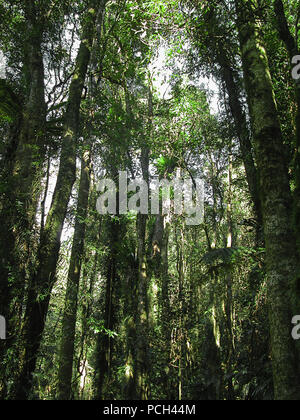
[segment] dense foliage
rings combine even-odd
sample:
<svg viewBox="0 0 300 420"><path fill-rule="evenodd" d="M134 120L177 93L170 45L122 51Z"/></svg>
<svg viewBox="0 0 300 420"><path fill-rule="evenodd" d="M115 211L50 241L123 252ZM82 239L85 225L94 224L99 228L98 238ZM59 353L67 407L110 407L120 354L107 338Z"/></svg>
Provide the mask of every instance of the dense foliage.
<svg viewBox="0 0 300 420"><path fill-rule="evenodd" d="M98 400L300 400L300 343L292 338L292 318L300 313L300 77L293 67L299 62L300 6L296 0L191 0L183 2L172 0L37 0L0 0L0 271L0 315L6 319L6 340L0 340L0 399L47 400L61 399ZM119 182L119 172L126 172L130 181L143 178L150 186L156 181L169 181L175 176L204 184L204 218L200 224L189 225L186 214L178 214L174 206L176 188L170 190L170 208L155 215L120 211L102 216L99 212L99 181L104 178ZM123 193L117 188L117 199Z"/></svg>

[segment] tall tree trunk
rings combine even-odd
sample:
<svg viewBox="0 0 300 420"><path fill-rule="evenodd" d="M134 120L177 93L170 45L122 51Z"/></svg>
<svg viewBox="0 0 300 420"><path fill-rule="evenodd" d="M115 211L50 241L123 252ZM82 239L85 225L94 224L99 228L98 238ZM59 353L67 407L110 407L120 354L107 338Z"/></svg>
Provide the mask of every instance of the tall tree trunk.
<svg viewBox="0 0 300 420"><path fill-rule="evenodd" d="M177 260L178 282L178 300L179 304L178 323L178 332L179 336L178 341L179 341L178 346L178 400L181 401L183 397L183 374L185 367L186 362L184 352L185 327L186 315L186 307L185 309L186 302L184 292L184 285L186 278L186 272L185 249L185 225L178 227L178 238L176 238L177 246Z"/></svg>
<svg viewBox="0 0 300 420"><path fill-rule="evenodd" d="M148 293L147 253L146 252L146 232L148 216L139 213L137 220L138 262L138 275L137 298L136 333L136 363L134 373L134 380L136 388L137 399L142 400L148 400L150 395L149 382L149 352L148 348L149 330L149 316ZM143 178L149 186L149 159L150 151L148 145L146 144L142 146L141 157L141 163ZM149 93L148 101L149 133L152 133L153 113L153 103L152 88L150 84L148 93Z"/></svg>
<svg viewBox="0 0 300 420"><path fill-rule="evenodd" d="M12 348L18 328L18 308L22 306L23 292L25 286L24 261L25 257L22 253L28 246L34 221L35 212L40 191L36 186L38 178L41 174L45 150L44 141L46 114L44 83L44 68L42 51L43 31L43 26L37 17L36 5L32 2L27 2L25 9L25 18L28 26L27 39L27 51L25 67L30 75L28 79L28 93L22 116L16 123L14 134L13 144L16 148L11 159L3 180L5 187L0 214L0 241L2 245L0 249L0 312L7 320L7 340L0 345L0 357L2 361L8 349ZM5 372L1 368L1 375L6 383ZM0 395L2 386L0 383Z"/></svg>
<svg viewBox="0 0 300 420"><path fill-rule="evenodd" d="M294 163L294 178L296 187L294 193L294 221L297 238L297 242L298 252L300 252L300 82L292 81L295 85L295 96L297 108L296 111L296 134ZM291 34L285 14L282 0L274 0L274 7L277 19L278 31L281 39L284 43L288 52L290 60L291 62L293 57L300 54L296 40Z"/></svg>
<svg viewBox="0 0 300 420"><path fill-rule="evenodd" d="M148 318L149 314L148 301L148 277L147 273L146 240L146 232L147 216L139 214L137 223L138 243L138 272L137 303L136 326L136 362L134 372L134 381L136 385L136 395L138 400L147 400L149 397L149 385L148 381L149 367L148 342L149 337L148 328Z"/></svg>
<svg viewBox="0 0 300 420"><path fill-rule="evenodd" d="M13 231L19 232L32 228L35 206L38 196L37 191L33 190L34 183L38 170L42 166L44 153L43 132L45 125L46 107L44 93L44 71L43 58L41 50L42 38L42 29L36 19L34 7L29 9L26 13L30 36L28 40L29 46L27 65L31 74L27 102L24 108L20 130L17 129L18 137L14 142L17 149L11 164L11 169L6 174L6 190L3 199L0 217L0 235L1 243L5 243L6 247L1 247L0 284L0 307L2 311L8 314L6 304L2 303L2 299L7 299L10 293L3 293L2 289L7 292L8 278L16 262L13 256L17 235Z"/></svg>
<svg viewBox="0 0 300 420"><path fill-rule="evenodd" d="M234 70L234 65L233 58L235 54L231 45L224 38L219 36L222 31L220 24L220 18L214 5L209 7L209 11L204 18L210 38L205 41L209 46L212 61L219 66L217 73L222 82L225 86L227 92L229 105L234 122L235 131L239 141L241 153L245 169L249 190L254 206L254 210L257 221L257 242L262 242L262 213L259 192L259 186L257 170L255 164L253 154L253 149L251 141L251 134L248 125L246 115L243 108L241 100L242 96L240 78L238 72Z"/></svg>
<svg viewBox="0 0 300 420"><path fill-rule="evenodd" d="M221 67L223 79L225 83L228 95L230 108L235 124L235 129L239 140L242 157L244 163L248 185L252 200L254 204L254 209L257 220L258 229L262 229L262 214L261 203L259 193L259 183L258 176L253 157L251 140L245 113L240 100L240 94L237 82L235 78L234 72L232 67L224 54L218 54L218 60ZM261 236L259 232L257 237Z"/></svg>
<svg viewBox="0 0 300 420"><path fill-rule="evenodd" d="M136 280L137 276L137 263L134 255L131 259L131 262L128 274L128 279L123 290L125 304L124 307L124 317L126 320L126 367L124 385L124 398L129 401L137 399L136 391L134 369L135 371L136 333L136 326L135 319L137 311L136 292L137 284Z"/></svg>
<svg viewBox="0 0 300 420"><path fill-rule="evenodd" d="M300 283L297 260L295 256L295 240L290 223L292 201L289 183L288 172L282 159L283 151L282 136L266 52L261 37L260 28L256 20L253 8L257 6L256 2L248 2L244 0L235 0L245 83L256 151L256 156L260 179L264 229L267 257L268 296L271 348L275 394L275 400L300 400L300 391L294 343L291 337L291 297L294 285Z"/></svg>
<svg viewBox="0 0 300 420"><path fill-rule="evenodd" d="M104 327L103 331L99 332L97 342L96 355L97 359L96 363L95 386L95 394L94 398L97 400L101 400L105 399L109 390L109 384L111 369L111 363L113 342L113 338L110 334L115 327L115 313L116 299L115 295L120 288L118 285L119 280L118 273L118 265L119 243L121 235L121 222L119 218L108 220L109 255L108 255L106 279L105 304L104 315Z"/></svg>
<svg viewBox="0 0 300 420"><path fill-rule="evenodd" d="M78 197L78 201L72 250L68 275L67 291L66 292L64 314L62 326L62 332L58 376L58 390L57 397L61 400L69 400L71 395L72 370L73 366L74 350L75 332L77 313L78 294L84 248L86 224L86 220L88 208L90 185L90 152L83 152L80 183Z"/></svg>
<svg viewBox="0 0 300 420"><path fill-rule="evenodd" d="M86 254L84 259L83 282L82 286L82 290L85 294L80 306L81 320L81 328L80 343L77 361L77 369L80 374L80 382L81 380L85 369L87 365L87 355L89 347L90 341L89 319L92 313L93 295L97 274L99 259L99 253L97 250L93 258L93 262L92 267L88 267L88 262L90 259L90 250L86 248ZM81 400L84 399L85 386L80 386L79 396ZM101 229L101 222L100 220L99 236Z"/></svg>
<svg viewBox="0 0 300 420"><path fill-rule="evenodd" d="M235 347L234 343L233 324L232 320L233 312L233 296L232 292L233 284L233 276L232 267L227 267L225 274L225 291L224 314L226 327L227 341L227 356L226 365L228 380L228 400L235 400L233 381L232 377L233 368L232 364L234 357ZM230 150L229 162L228 179L227 211L227 223L228 227L227 240L227 248L231 248L235 246L235 241L233 225L233 216L232 212L233 208L232 190L233 170L233 163L232 150Z"/></svg>
<svg viewBox="0 0 300 420"><path fill-rule="evenodd" d="M68 104L65 119L63 139L58 176L51 206L41 240L38 256L38 265L36 273L32 277L28 291L28 298L22 334L23 338L23 348L20 355L20 371L15 386L14 398L25 399L30 395L32 385L32 375L35 369L37 357L45 324L52 289L55 283L56 269L59 256L61 235L71 193L76 176L76 167L77 139L81 99L89 63L94 34L94 28L97 14L95 8L90 8L85 17L82 39L77 56L74 75L70 86ZM93 0L90 5L94 4Z"/></svg>
<svg viewBox="0 0 300 420"><path fill-rule="evenodd" d="M171 377L170 372L171 336L171 325L169 279L169 242L170 226L167 216L157 215L156 218L155 229L152 241L153 252L152 261L154 268L155 275L158 279L161 292L159 298L159 305L160 311L159 324L162 326L164 358L165 368L161 375L161 381L163 382L164 390L170 401L172 391L170 380Z"/></svg>

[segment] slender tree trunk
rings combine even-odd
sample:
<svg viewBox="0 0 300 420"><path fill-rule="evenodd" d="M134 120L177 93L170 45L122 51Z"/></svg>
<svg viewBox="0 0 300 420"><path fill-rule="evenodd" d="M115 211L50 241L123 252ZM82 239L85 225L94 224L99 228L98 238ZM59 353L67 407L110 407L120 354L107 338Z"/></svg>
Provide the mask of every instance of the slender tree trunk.
<svg viewBox="0 0 300 420"><path fill-rule="evenodd" d="M148 216L139 213L137 220L138 261L138 276L137 299L136 334L136 363L134 373L134 380L136 387L136 391L137 399L142 400L148 400L150 395L149 382L149 373L150 365L148 344L149 336L149 319L148 284L147 259L146 246L146 232ZM149 186L149 174L149 159L150 151L147 144L142 146L141 159L141 164L143 177ZM149 85L148 111L149 113L149 133L152 133L153 103L152 89Z"/></svg>
<svg viewBox="0 0 300 420"><path fill-rule="evenodd" d="M84 248L86 224L86 220L88 208L90 185L90 152L83 152L81 174L78 199L77 211L74 236L69 269L63 321L62 326L62 332L58 376L58 390L57 397L61 400L69 400L71 395L71 390L74 350L75 332L77 313L78 293L82 262L84 252Z"/></svg>
<svg viewBox="0 0 300 420"><path fill-rule="evenodd" d="M262 215L261 202L259 194L259 183L257 170L255 166L250 135L246 118L240 99L240 95L233 69L230 64L226 59L225 55L219 53L218 60L222 70L222 74L226 87L229 99L229 103L232 115L234 119L236 132L239 140L241 152L245 168L249 189L254 205L254 209L257 220L258 229L262 230ZM261 236L258 232L258 237Z"/></svg>
<svg viewBox="0 0 300 420"><path fill-rule="evenodd" d="M28 94L22 117L18 118L15 129L12 134L14 138L11 146L15 146L15 151L11 150L9 163L4 181L5 187L0 214L0 243L5 245L0 247L0 312L7 320L7 340L0 345L0 357L3 361L8 349L12 348L19 326L19 309L22 304L23 292L25 284L24 265L25 256L20 251L27 248L29 243L38 199L40 191L36 186L41 173L45 151L44 142L46 110L44 90L44 68L42 51L43 31L43 26L37 17L36 5L32 2L28 2L25 8L25 16L28 27L27 38L28 48L25 67L30 74L30 78L27 78L28 84ZM1 368L1 375L7 383L6 373ZM2 387L0 383L0 395Z"/></svg>
<svg viewBox="0 0 300 420"><path fill-rule="evenodd" d="M6 190L3 200L0 216L0 240L7 245L1 248L0 283L0 308L3 314L8 316L8 303L1 300L9 300L8 285L8 278L15 269L17 262L14 256L15 247L18 236L14 233L16 229L18 233L30 230L32 226L39 192L33 189L37 174L43 163L44 151L44 133L46 109L44 94L44 72L43 57L41 52L42 36L42 31L34 15L35 11L30 9L27 13L27 19L29 30L35 34L30 37L29 41L28 65L31 75L28 97L24 111L18 138L14 142L17 147L15 155L11 163L11 170L7 172Z"/></svg>
<svg viewBox="0 0 300 420"><path fill-rule="evenodd" d="M148 341L149 338L148 327L149 310L148 305L148 282L147 267L146 248L145 244L146 240L146 233L147 215L138 215L137 227L138 237L138 276L137 299L136 330L136 361L134 373L134 379L136 386L136 391L137 399L142 400L147 400L149 397L149 384L148 380L149 368Z"/></svg>
<svg viewBox="0 0 300 420"><path fill-rule="evenodd" d="M126 318L126 366L124 386L124 396L126 400L137 400L134 371L135 369L135 362L136 340L136 326L135 319L137 311L137 304L136 300L137 292L137 284L136 280L137 276L137 267L136 260L132 259L127 281L124 290L124 298L125 302L124 309L124 318Z"/></svg>
<svg viewBox="0 0 300 420"><path fill-rule="evenodd" d="M226 364L227 372L230 376L228 380L228 400L233 400L235 399L233 382L232 377L233 368L232 364L234 357L235 348L234 343L234 338L232 321L233 305L233 297L232 293L233 283L233 271L231 266L226 270L225 279L225 295L224 312L227 336L227 357ZM232 208L233 204L232 195L233 191L232 190L233 164L232 151L230 150L229 162L228 179L227 213L227 223L228 227L227 242L227 248L231 248L235 246L235 238L234 236Z"/></svg>
<svg viewBox="0 0 300 420"><path fill-rule="evenodd" d="M161 248L161 283L162 305L162 317L161 321L163 324L163 328L165 340L166 362L166 366L168 367L170 363L171 332L171 328L170 324L171 320L170 311L170 301L169 268L169 242L170 228L169 224L166 220L166 218L163 219L164 228L162 241Z"/></svg>
<svg viewBox="0 0 300 420"><path fill-rule="evenodd" d="M115 327L115 317L116 295L118 289L120 289L119 285L118 268L118 250L121 233L121 222L119 218L108 221L109 253L108 260L106 263L107 267L106 280L105 305L104 314L104 330L98 333L96 355L97 359L96 363L95 386L95 400L101 400L105 399L109 390L109 384L111 369L111 362L113 346L113 338L110 334Z"/></svg>
<svg viewBox="0 0 300 420"><path fill-rule="evenodd" d="M14 397L18 399L26 399L30 394L32 386L32 375L35 369L37 357L45 324L52 289L55 282L56 269L59 256L61 235L71 193L76 176L76 167L77 139L81 99L88 68L94 34L94 28L97 14L95 8L90 8L86 15L82 39L77 56L74 75L70 87L68 103L65 118L63 141L61 152L59 172L50 210L47 219L46 225L41 238L38 256L38 267L29 284L27 305L23 329L23 348L20 355L20 370L16 384Z"/></svg>
<svg viewBox="0 0 300 420"><path fill-rule="evenodd" d="M282 159L283 151L282 135L280 127L275 99L266 52L261 40L260 27L256 21L253 9L257 2L250 3L244 0L235 0L245 83L253 132L258 169L260 174L260 181L263 215L264 231L266 243L268 288L267 293L268 297L272 360L275 392L275 400L300 400L300 391L294 343L291 337L291 298L294 285L300 283L297 258L295 256L295 241L292 229L290 224L292 200L290 190L288 172Z"/></svg>
<svg viewBox="0 0 300 420"><path fill-rule="evenodd" d="M93 293L96 279L99 260L99 253L100 252L96 251L94 257L93 266L89 268L85 265L83 272L82 292L86 293L80 306L81 320L81 327L80 348L77 360L77 369L80 374L80 381L82 377L87 363L87 354L90 342L90 338L89 321L92 311L93 297ZM79 395L81 400L85 398L84 397L85 387L80 387ZM89 250L86 248L85 264L87 264L90 257ZM101 221L100 223L99 235L101 228ZM92 269L91 273L90 269Z"/></svg>
<svg viewBox="0 0 300 420"><path fill-rule="evenodd" d="M146 215L139 214L137 220L137 233L138 249L137 253L138 257L138 269L137 302L136 327L136 356L134 374L134 380L136 387L136 395L138 400L149 400L149 355L148 351L149 329L149 316L148 293L148 279L147 266L146 243L146 231L148 216ZM143 177L148 183L149 179L149 150L146 146L142 151L142 158L141 158Z"/></svg>
<svg viewBox="0 0 300 420"><path fill-rule="evenodd" d="M254 210L257 221L257 242L262 242L262 213L259 192L259 186L257 170L254 162L253 151L250 132L247 121L246 115L243 108L241 100L241 83L239 74L234 69L233 58L234 54L232 46L224 41L226 39L217 35L222 31L220 24L220 19L213 4L204 20L210 33L210 39L206 41L210 47L209 49L212 61L220 67L220 72L218 68L218 74L225 86L227 92L230 109L234 122L234 127L239 141L241 153L245 169L249 189L254 206Z"/></svg>
<svg viewBox="0 0 300 420"><path fill-rule="evenodd" d="M297 238L297 242L298 252L300 252L300 83L296 81L293 81L295 87L296 113L295 119L296 125L296 130L295 153L293 165L294 165L294 178L296 187L294 193L294 213L293 217ZM290 60L291 62L293 57L300 54L296 40L291 34L285 14L282 0L274 0L274 7L277 19L278 31L281 39L284 43L288 52Z"/></svg>
<svg viewBox="0 0 300 420"><path fill-rule="evenodd" d="M186 310L185 305L186 305L184 293L184 285L186 274L185 249L185 237L184 226L181 226L179 232L180 236L177 240L177 260L178 282L178 291L179 313L179 323L178 328L179 332L178 355L178 400L181 401L183 397L183 381L184 377L183 374L185 366L184 348L185 328L185 316Z"/></svg>
<svg viewBox="0 0 300 420"><path fill-rule="evenodd" d="M165 360L165 367L161 379L164 385L164 390L170 401L172 391L171 386L170 379L171 377L170 372L171 336L171 323L169 287L169 241L170 227L166 217L161 215L157 215L156 219L154 236L152 242L153 249L152 264L154 267L156 277L159 279L159 284L161 292L159 302L160 312L159 322L162 327L162 331L164 339L164 343L163 348Z"/></svg>

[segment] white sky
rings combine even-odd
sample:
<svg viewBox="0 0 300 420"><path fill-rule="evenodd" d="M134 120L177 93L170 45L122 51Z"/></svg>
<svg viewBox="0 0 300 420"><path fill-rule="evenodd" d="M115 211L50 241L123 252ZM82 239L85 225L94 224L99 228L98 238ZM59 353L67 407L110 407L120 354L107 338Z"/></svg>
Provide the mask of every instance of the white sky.
<svg viewBox="0 0 300 420"><path fill-rule="evenodd" d="M166 99L170 99L171 95L170 96L171 90L170 79L172 75L172 70L166 67L166 64L168 59L167 54L168 50L167 46L161 46L159 49L156 57L150 65L150 71L154 79L153 84L159 97ZM211 78L200 78L197 84L200 88L203 85L210 94L208 99L211 113L215 115L219 113L218 100L219 94L219 90L218 86L215 81ZM176 64L179 68L179 69L183 67L178 61ZM186 77L187 84L189 81L188 77ZM194 84L194 81L190 81L190 82Z"/></svg>

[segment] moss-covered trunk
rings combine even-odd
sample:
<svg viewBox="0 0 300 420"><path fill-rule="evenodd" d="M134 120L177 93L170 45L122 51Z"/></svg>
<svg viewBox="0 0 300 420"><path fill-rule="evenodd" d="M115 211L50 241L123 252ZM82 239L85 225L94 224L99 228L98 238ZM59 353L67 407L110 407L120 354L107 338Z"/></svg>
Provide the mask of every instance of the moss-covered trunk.
<svg viewBox="0 0 300 420"><path fill-rule="evenodd" d="M254 209L257 220L257 241L261 243L262 215L261 203L259 193L258 175L253 156L252 146L246 116L241 103L238 82L236 79L237 75L235 75L232 67L226 57L226 56L220 53L218 56L218 60L221 67L223 77L228 95L230 108L235 124L235 128L239 141L243 161L250 193L254 205Z"/></svg>
<svg viewBox="0 0 300 420"><path fill-rule="evenodd" d="M300 391L294 343L291 337L291 298L294 284L299 281L298 263L295 254L295 241L291 225L291 213L292 201L289 184L288 171L282 158L283 152L282 136L266 52L262 41L261 30L255 16L254 9L257 2L250 3L244 0L235 0L236 7L244 76L255 145L257 163L260 176L260 184L267 257L267 293L268 297L272 360L275 392L275 399L280 400L298 400L300 396Z"/></svg>
<svg viewBox="0 0 300 420"><path fill-rule="evenodd" d="M0 263L0 313L7 319L7 340L0 345L0 357L2 361L7 351L14 344L19 326L19 317L22 310L22 303L25 284L25 270L34 219L40 190L38 186L45 153L45 127L46 115L44 69L42 50L43 34L43 25L37 16L38 14L34 2L28 2L25 8L25 17L27 25L26 42L26 50L24 67L30 76L26 78L27 97L24 105L16 104L22 115L18 115L15 121L15 125L11 130L12 137L9 154L9 162L1 175L2 191L0 209ZM4 390L7 380L3 365L1 372L1 378L3 378L3 387L0 382L0 394Z"/></svg>
<svg viewBox="0 0 300 420"><path fill-rule="evenodd" d="M90 185L90 152L83 152L79 191L74 235L68 276L68 280L65 301L64 313L62 325L60 354L58 376L58 390L57 397L61 400L69 400L71 395L72 372L73 364L74 352L75 332L77 313L78 294L82 263L84 252L84 247L86 224L86 220L88 208Z"/></svg>
<svg viewBox="0 0 300 420"><path fill-rule="evenodd" d="M109 382L111 378L111 367L113 347L113 338L111 334L116 325L116 318L115 314L117 301L121 294L119 280L118 268L119 248L119 244L121 237L121 220L118 218L107 220L107 232L109 253L105 266L107 267L106 272L105 307L103 312L104 324L99 333L97 339L96 357L95 378L95 393L94 398L97 400L103 400L111 397L109 386Z"/></svg>
<svg viewBox="0 0 300 420"><path fill-rule="evenodd" d="M20 354L20 371L15 385L14 398L25 399L30 395L32 384L32 375L35 369L38 352L45 324L52 289L55 283L56 269L59 256L61 235L71 193L76 176L77 135L78 135L80 107L84 85L89 64L94 33L94 28L97 14L95 9L90 8L84 19L84 25L82 39L77 56L74 74L69 91L69 95L65 119L63 139L58 176L50 210L48 215L46 224L41 238L38 256L38 266L36 272L31 279L28 290L28 298L22 334L23 344Z"/></svg>
<svg viewBox="0 0 300 420"><path fill-rule="evenodd" d="M294 223L296 232L298 252L300 252L300 81L293 80L294 87L296 108L295 117L296 133L294 145L295 147L295 152L293 165L294 167L294 178L296 187L294 193ZM274 8L276 16L279 35L281 39L284 43L290 58L291 63L294 56L300 55L300 52L297 44L297 40L292 35L286 17L282 0L274 0Z"/></svg>
<svg viewBox="0 0 300 420"><path fill-rule="evenodd" d="M148 292L149 286L146 244L146 235L148 215L138 214L137 221L137 245L138 267L138 271L136 293L137 304L136 325L136 352L135 357L134 380L137 400L148 400L150 395L149 380L150 367L149 352L149 311ZM150 179L149 174L149 164L150 150L147 143L142 145L141 152L141 165L143 178L149 186ZM153 104L152 87L149 85L148 94L148 117L149 133L152 134L153 114Z"/></svg>

